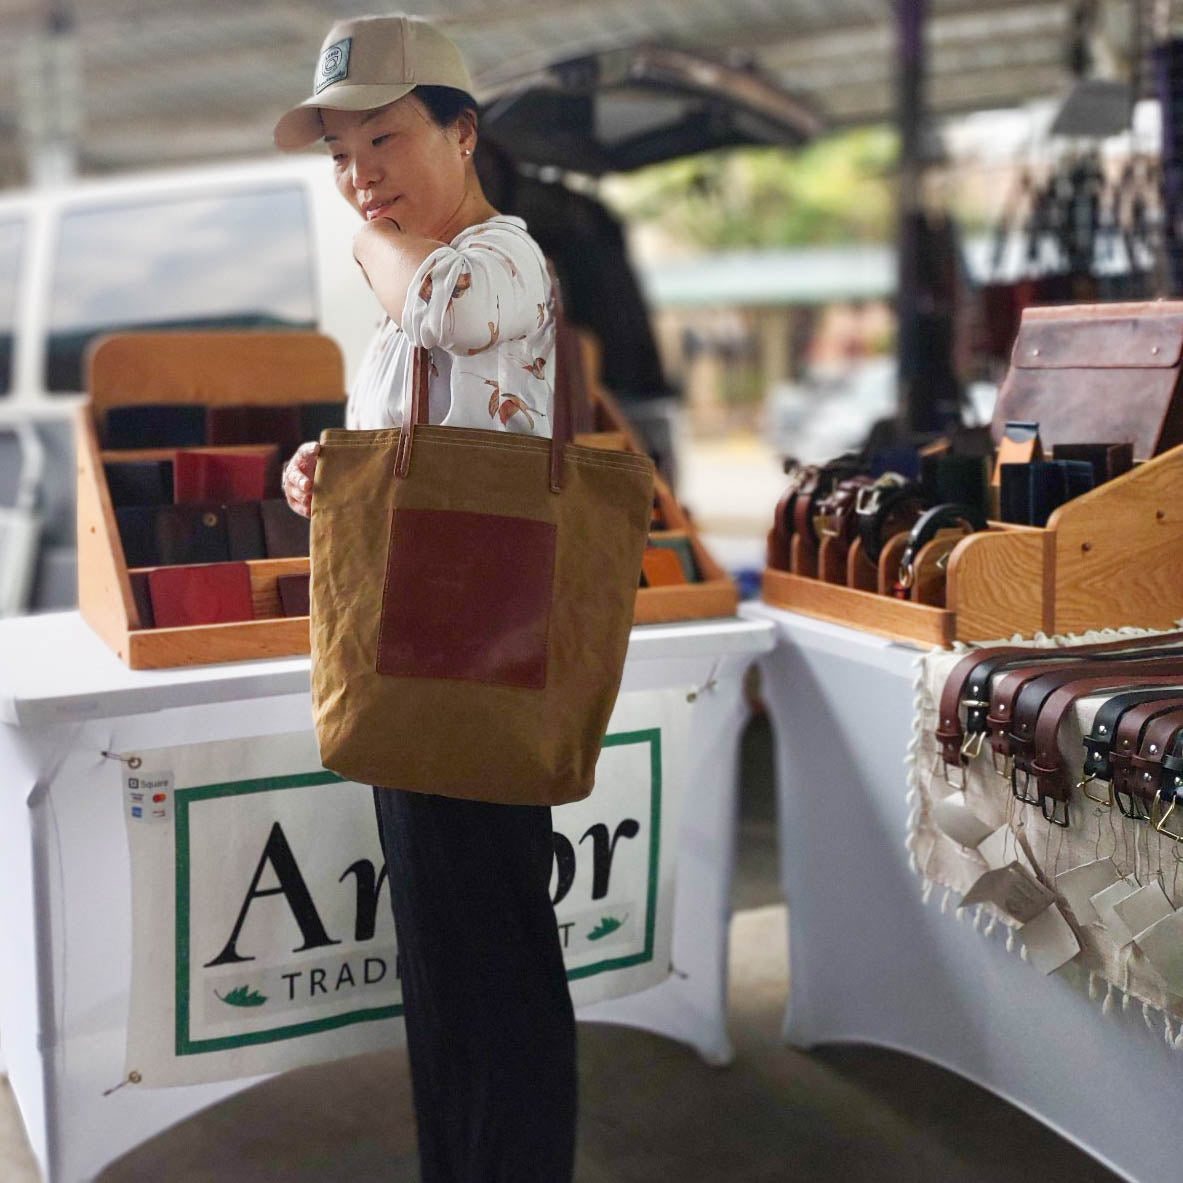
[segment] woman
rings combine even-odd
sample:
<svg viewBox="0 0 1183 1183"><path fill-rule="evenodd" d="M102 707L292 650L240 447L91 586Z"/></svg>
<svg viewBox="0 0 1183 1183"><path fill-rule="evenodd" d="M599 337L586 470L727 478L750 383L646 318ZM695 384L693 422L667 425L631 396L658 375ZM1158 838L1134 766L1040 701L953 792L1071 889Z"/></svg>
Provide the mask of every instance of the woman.
<svg viewBox="0 0 1183 1183"><path fill-rule="evenodd" d="M408 412L410 360L416 346L430 350L430 422L550 436L554 334L553 295L544 258L520 219L500 216L485 197L473 165L478 123L468 73L455 46L427 22L403 16L374 16L334 24L322 48L312 96L278 121L275 139L283 150L326 142L339 191L363 218L353 242L354 255L388 317L368 349L347 404L346 426L361 429L401 426ZM549 891L553 852L550 812L546 807L495 805L374 787L395 922L424 1183L559 1183L572 1177L576 1102L574 1019ZM294 511L311 514L317 442L303 443L284 469L284 492Z"/></svg>

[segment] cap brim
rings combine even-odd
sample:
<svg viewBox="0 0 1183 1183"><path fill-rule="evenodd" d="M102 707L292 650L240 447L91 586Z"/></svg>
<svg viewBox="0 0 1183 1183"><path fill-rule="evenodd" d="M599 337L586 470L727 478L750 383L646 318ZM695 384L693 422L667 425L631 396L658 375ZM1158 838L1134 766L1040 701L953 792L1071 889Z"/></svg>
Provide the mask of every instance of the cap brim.
<svg viewBox="0 0 1183 1183"><path fill-rule="evenodd" d="M381 107L402 98L414 89L415 84L392 85L343 85L331 86L288 111L278 120L274 130L274 144L281 150L290 151L309 146L324 135L323 127L319 114L320 109L360 111Z"/></svg>

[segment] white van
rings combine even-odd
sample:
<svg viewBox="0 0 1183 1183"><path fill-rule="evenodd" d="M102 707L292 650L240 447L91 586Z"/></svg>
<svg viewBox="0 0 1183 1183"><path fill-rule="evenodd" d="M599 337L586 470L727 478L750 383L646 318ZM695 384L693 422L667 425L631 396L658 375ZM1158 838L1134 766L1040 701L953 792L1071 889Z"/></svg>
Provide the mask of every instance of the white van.
<svg viewBox="0 0 1183 1183"><path fill-rule="evenodd" d="M84 396L83 358L90 339L108 332L141 328L316 329L332 336L342 348L349 382L383 313L351 256L350 242L359 219L334 188L328 159L310 155L253 164L125 176L109 181L79 181L63 189L23 191L0 199L0 508L0 571L0 616L18 609L22 599L35 608L71 607L76 601L71 415Z"/></svg>

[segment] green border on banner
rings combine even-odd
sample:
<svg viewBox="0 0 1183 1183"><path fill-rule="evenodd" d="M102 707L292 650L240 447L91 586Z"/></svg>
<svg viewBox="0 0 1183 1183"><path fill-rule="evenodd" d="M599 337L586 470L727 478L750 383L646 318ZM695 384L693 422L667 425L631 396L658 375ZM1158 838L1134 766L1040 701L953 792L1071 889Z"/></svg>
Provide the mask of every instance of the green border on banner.
<svg viewBox="0 0 1183 1183"><path fill-rule="evenodd" d="M176 923L175 1055L188 1056L295 1038L356 1023L398 1017L404 1012L401 1005L373 1007L286 1026L211 1039L191 1040L189 1028L190 988L190 839L189 810L191 803L223 797L330 783L348 783L343 778L326 770L312 773L241 780L174 790L175 815ZM659 864L662 793L662 759L660 727L605 736L603 748L643 743L649 744L651 786L649 868L644 949L637 953L567 970L567 980L582 979L613 970L635 966L652 960L654 947Z"/></svg>

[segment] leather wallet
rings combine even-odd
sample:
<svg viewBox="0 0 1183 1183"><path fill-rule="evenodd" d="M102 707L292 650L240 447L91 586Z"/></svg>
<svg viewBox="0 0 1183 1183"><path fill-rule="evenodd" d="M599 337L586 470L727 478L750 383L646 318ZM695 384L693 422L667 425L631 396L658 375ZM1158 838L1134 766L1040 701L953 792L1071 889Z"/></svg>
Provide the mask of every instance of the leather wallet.
<svg viewBox="0 0 1183 1183"><path fill-rule="evenodd" d="M267 554L262 520L258 501L223 504L221 508L226 522L229 556L231 560L263 559Z"/></svg>
<svg viewBox="0 0 1183 1183"><path fill-rule="evenodd" d="M253 618L249 570L245 563L221 563L208 565L161 568L147 573L156 627L171 627L248 620Z"/></svg>
<svg viewBox="0 0 1183 1183"><path fill-rule="evenodd" d="M1001 467L999 506L1001 520L1008 522L1045 527L1052 512L1061 505L1094 487L1094 469L1088 461L1040 460L1025 464L1006 464Z"/></svg>
<svg viewBox="0 0 1183 1183"><path fill-rule="evenodd" d="M140 404L109 408L104 418L102 434L103 446L108 449L125 449L163 447L195 447L205 443L205 425L206 407L196 404Z"/></svg>
<svg viewBox="0 0 1183 1183"><path fill-rule="evenodd" d="M986 457L946 453L941 455L925 456L922 461L922 488L924 499L928 504L955 503L971 507L983 514L987 514L989 505L989 463Z"/></svg>
<svg viewBox="0 0 1183 1183"><path fill-rule="evenodd" d="M267 499L260 502L259 508L262 519L267 556L271 558L308 556L310 547L310 520L290 508L285 499Z"/></svg>
<svg viewBox="0 0 1183 1183"><path fill-rule="evenodd" d="M156 537L156 519L160 506L129 506L114 509L115 515L126 564L130 568L154 566L159 565L160 560Z"/></svg>
<svg viewBox="0 0 1183 1183"><path fill-rule="evenodd" d="M692 546L688 538L679 537L677 538L667 538L649 539L648 546L673 551L679 561L685 580L692 583L702 581L695 559Z"/></svg>
<svg viewBox="0 0 1183 1183"><path fill-rule="evenodd" d="M158 562L162 565L224 562L230 559L226 519L221 505L216 503L194 503L159 507L155 511L154 527Z"/></svg>
<svg viewBox="0 0 1183 1183"><path fill-rule="evenodd" d="M276 444L285 455L289 455L306 438L316 438L303 435L301 407L295 404L269 405L252 404L211 406L207 409L206 438L209 445L239 445L261 443Z"/></svg>
<svg viewBox="0 0 1183 1183"><path fill-rule="evenodd" d="M1004 464L1024 464L1044 458L1040 440L1038 423L1027 421L1012 421L1006 423L1003 435L999 443L992 480L993 486L1000 487L1001 481L1001 469Z"/></svg>
<svg viewBox="0 0 1183 1183"><path fill-rule="evenodd" d="M131 587L133 598L137 607L141 628L155 628L155 619L152 605L147 572L131 572L130 577Z"/></svg>
<svg viewBox="0 0 1183 1183"><path fill-rule="evenodd" d="M308 574L281 575L277 579L277 587L283 615L287 617L310 615L310 593L309 584L310 578Z"/></svg>
<svg viewBox="0 0 1183 1183"><path fill-rule="evenodd" d="M226 453L194 452L181 450L176 453L174 487L176 503L260 501L266 494L267 472L270 456L268 452L250 453Z"/></svg>
<svg viewBox="0 0 1183 1183"><path fill-rule="evenodd" d="M678 555L667 548L655 546L647 546L643 554L642 571L646 586L655 587L683 585L688 582Z"/></svg>
<svg viewBox="0 0 1183 1183"><path fill-rule="evenodd" d="M345 424L345 409L346 405L344 401L327 401L298 404L300 419L299 438L296 443L311 440L318 440L322 431L331 428L343 428Z"/></svg>
<svg viewBox="0 0 1183 1183"><path fill-rule="evenodd" d="M1133 443L1092 443L1058 444L1054 446L1052 456L1054 460L1087 461L1092 465L1094 473L1094 485L1099 485L1128 471L1133 468Z"/></svg>
<svg viewBox="0 0 1183 1183"><path fill-rule="evenodd" d="M108 462L103 465L113 508L167 504L173 502L173 462L166 460Z"/></svg>

